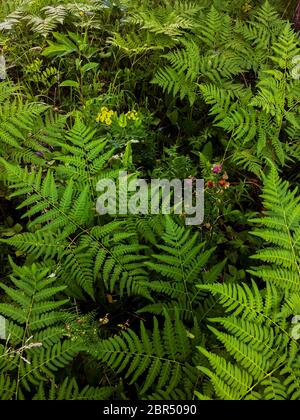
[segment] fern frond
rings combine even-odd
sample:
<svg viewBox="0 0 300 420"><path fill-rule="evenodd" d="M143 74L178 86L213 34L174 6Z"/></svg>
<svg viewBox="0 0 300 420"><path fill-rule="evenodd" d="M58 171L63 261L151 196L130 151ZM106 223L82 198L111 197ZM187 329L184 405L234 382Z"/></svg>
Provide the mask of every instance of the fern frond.
<svg viewBox="0 0 300 420"><path fill-rule="evenodd" d="M61 384L57 385L52 380L51 387L47 393L45 389L45 384L41 383L39 386L39 390L33 398L33 400L66 400L70 401L95 400L108 400L111 396L113 391L111 387L94 388L96 387L86 386L80 390L79 386L74 378L65 378Z"/></svg>
<svg viewBox="0 0 300 420"><path fill-rule="evenodd" d="M103 341L93 349L93 354L102 361L108 364L111 368L120 373L125 373L125 377L129 379L132 384L141 379L142 383L138 393L142 396L151 389L158 390L166 388L167 394L173 391L184 378L186 374L185 371L191 368L187 362L191 349L189 340L185 329L178 317L173 324L167 314L162 332L160 329L157 319L154 318L153 330L152 334L146 330L145 325L141 321L140 330L140 337L133 331L122 332L122 334Z"/></svg>
<svg viewBox="0 0 300 420"><path fill-rule="evenodd" d="M269 174L264 179L264 192L262 196L264 201L265 212L263 217L259 219L255 219L252 221L262 226L261 230L257 230L251 233L261 238L269 245L266 249L256 254L253 258L269 264L251 271L255 275L265 280L274 284L281 289L289 291L298 291L300 287L299 243L300 205L300 199L297 190L290 191L288 182L281 180L276 169L272 167Z"/></svg>

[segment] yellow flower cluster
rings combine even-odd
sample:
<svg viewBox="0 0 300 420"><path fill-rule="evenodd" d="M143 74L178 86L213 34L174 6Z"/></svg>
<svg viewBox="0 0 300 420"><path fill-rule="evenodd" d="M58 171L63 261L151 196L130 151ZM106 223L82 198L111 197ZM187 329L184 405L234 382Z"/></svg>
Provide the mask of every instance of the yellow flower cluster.
<svg viewBox="0 0 300 420"><path fill-rule="evenodd" d="M126 116L127 118L127 119L135 121L139 120L138 116L138 112L134 110L127 112Z"/></svg>
<svg viewBox="0 0 300 420"><path fill-rule="evenodd" d="M100 111L96 118L96 121L99 122L103 123L107 125L111 126L113 121L112 117L114 116L118 116L116 112L108 109L107 107L103 106ZM136 121L140 121L138 114L138 112L134 110L130 111L125 114L122 114L118 117L117 122L119 126L123 128L127 126L127 120Z"/></svg>
<svg viewBox="0 0 300 420"><path fill-rule="evenodd" d="M112 123L112 118L115 113L114 111L110 110L106 107L102 107L99 114L97 115L96 120L98 122L104 123L107 125L111 125Z"/></svg>

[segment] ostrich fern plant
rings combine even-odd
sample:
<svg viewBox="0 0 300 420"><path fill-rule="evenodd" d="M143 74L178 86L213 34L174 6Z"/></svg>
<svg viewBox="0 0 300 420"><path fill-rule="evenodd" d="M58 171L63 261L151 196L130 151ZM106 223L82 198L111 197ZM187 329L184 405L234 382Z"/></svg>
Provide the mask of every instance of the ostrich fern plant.
<svg viewBox="0 0 300 420"><path fill-rule="evenodd" d="M199 347L199 351L208 358L210 367L200 365L199 370L209 377L213 388L208 396L197 392L199 398L211 398L215 395L220 399L238 400L243 399L284 400L289 399L298 400L300 395L300 385L299 378L300 361L299 344L292 332L292 318L299 310L300 299L299 292L300 282L298 237L299 233L300 210L298 190L290 191L289 184L279 178L277 171L273 167L265 178L265 184L263 196L265 209L264 216L253 221L260 224L261 228L254 231L254 235L261 237L266 245L264 249L257 252L254 258L264 264L249 272L264 280L266 289L260 290L253 280L251 286L244 284L219 284L199 286L201 290L208 291L217 296L227 315L210 320L220 328L210 325L209 329L225 350L219 353L209 351L203 347Z"/></svg>
<svg viewBox="0 0 300 420"><path fill-rule="evenodd" d="M49 277L49 269L35 266L29 267L18 267L12 262L13 273L11 277L14 287L8 286L2 283L1 286L11 303L0 303L0 313L5 317L7 325L7 340L5 345L0 345L0 384L0 399L24 398L24 393L28 392L42 381L54 376L58 369L62 368L70 363L80 348L79 342L69 340L64 329L64 322L67 318L65 313L59 309L68 302L65 300L54 300L54 297L64 290L66 286L54 286L55 277Z"/></svg>

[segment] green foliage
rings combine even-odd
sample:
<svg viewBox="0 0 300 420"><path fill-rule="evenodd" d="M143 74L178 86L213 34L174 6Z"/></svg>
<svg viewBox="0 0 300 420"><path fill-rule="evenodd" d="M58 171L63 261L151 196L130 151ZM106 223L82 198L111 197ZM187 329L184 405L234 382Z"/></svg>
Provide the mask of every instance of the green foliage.
<svg viewBox="0 0 300 420"><path fill-rule="evenodd" d="M189 231L173 222L169 217L166 222L166 231L162 238L166 244L157 246L161 253L153 255L154 260L147 263L148 267L159 275L158 280L154 280L148 283L148 288L153 291L169 298L169 303L167 300L164 305L162 300L158 303L148 305L138 312L142 313L147 311L158 314L162 313L164 309L168 309L170 313L179 309L182 318L186 318L191 319L202 316L201 307L202 296L197 291L196 286L199 281L199 276L215 249L203 251L205 243L198 243L198 236L196 232L192 237ZM223 264L219 264L210 272L202 273L204 283L205 282L215 281L223 268ZM205 313L206 307L202 309Z"/></svg>
<svg viewBox="0 0 300 420"><path fill-rule="evenodd" d="M0 400L300 400L299 316L300 310L299 94L299 37L293 21L295 2L246 0L102 0L13 0L0 3ZM99 214L99 181L112 182L123 192L119 174L127 171L127 181L159 179L205 179L205 219L201 226L186 226L187 207L179 215L149 214L119 214L119 204L113 214Z"/></svg>
<svg viewBox="0 0 300 420"><path fill-rule="evenodd" d="M265 180L265 187L263 196L265 212L263 217L254 221L264 227L252 233L263 239L269 246L256 254L254 258L260 260L268 265L257 268L258 269L251 272L265 281L274 284L278 288L288 292L299 292L300 282L299 249L299 242L300 232L299 228L300 222L300 210L298 190L289 191L289 185L287 181L282 181L273 167L270 173Z"/></svg>
<svg viewBox="0 0 300 420"><path fill-rule="evenodd" d="M48 268L38 268L35 264L31 267L19 267L12 263L13 269L12 281L15 287L10 287L1 283L2 289L11 303L0 303L0 314L6 318L8 340L5 346L1 345L0 349L1 377L3 388L1 386L1 398L10 397L14 394L16 398L23 398L24 392L29 391L40 383L50 377L54 377L55 372L70 363L80 348L79 342L68 340L63 327L63 323L67 315L59 309L69 301L65 300L54 300L54 297L64 290L66 286L54 286L55 277L46 275L50 273Z"/></svg>
<svg viewBox="0 0 300 420"><path fill-rule="evenodd" d="M44 109L44 107L38 104L22 103L21 98L17 95L14 99L12 95L16 90L13 86L5 84L0 85L0 124L1 156L8 154L9 155L11 148L17 149L14 153L20 151L22 144L26 144L27 139L26 138L28 134L34 127L34 121ZM13 98L10 100L7 98Z"/></svg>
<svg viewBox="0 0 300 420"><path fill-rule="evenodd" d="M251 288L246 284L217 284L200 286L201 290L208 291L217 296L220 303L225 310L227 316L211 319L212 322L220 324L220 329L210 326L210 330L225 349L225 353L211 352L200 346L199 351L207 358L211 367L199 366L200 371L209 377L218 399L233 400L247 399L256 400L274 400L299 399L300 386L298 379L300 358L299 347L289 321L299 304L299 291L300 279L298 263L297 246L293 239L299 228L299 199L295 191L290 193L288 183L281 180L273 167L265 180L264 197L265 216L254 221L261 224L262 228L252 233L262 238L268 246L255 254L254 258L265 264L249 272L263 279L266 283L265 289L260 290L253 280Z"/></svg>
<svg viewBox="0 0 300 420"><path fill-rule="evenodd" d="M249 25L239 21L236 25L228 16L220 13L213 6L203 21L202 29L194 28L195 37L188 36L180 41L181 47L164 55L171 65L160 69L152 81L169 93L182 99L187 96L192 105L201 92L205 102L211 106L210 115L214 116L214 125L230 133L231 139L227 149L232 149L234 162L260 177L260 168L268 157L283 165L288 159L295 158L294 152L295 142L287 142L285 131L298 128L298 113L297 100L299 88L299 81L292 78L293 58L299 55L299 41L290 24L285 24L267 2L257 13ZM248 79L252 71L258 76L254 84Z"/></svg>
<svg viewBox="0 0 300 420"><path fill-rule="evenodd" d="M184 383L182 390L187 396L191 394L192 387L195 380L194 368L189 363L191 356L191 341L184 326L177 315L173 324L166 312L166 317L163 329L161 332L158 321L154 316L153 321L153 333L147 331L143 322L140 325L140 338L135 332L131 330L124 332L119 336L113 337L103 341L92 350L96 357L107 364L119 373L125 372L125 378L130 378L130 383L134 385L139 379L143 380L138 391L139 395L142 396L152 388L157 391L165 390L168 395L181 384Z"/></svg>
<svg viewBox="0 0 300 420"><path fill-rule="evenodd" d="M44 387L42 383L40 384L39 389L33 400L74 400L78 401L85 400L108 400L112 393L112 389L108 387L97 388L93 387L87 386L80 390L78 385L75 379L73 377L72 379L66 378L60 385L58 388L53 381L49 390L46 394Z"/></svg>

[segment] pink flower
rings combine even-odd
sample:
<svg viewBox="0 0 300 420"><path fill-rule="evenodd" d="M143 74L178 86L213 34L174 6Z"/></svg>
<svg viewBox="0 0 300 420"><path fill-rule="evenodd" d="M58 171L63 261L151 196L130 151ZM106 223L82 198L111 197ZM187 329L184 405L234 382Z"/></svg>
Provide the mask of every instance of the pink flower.
<svg viewBox="0 0 300 420"><path fill-rule="evenodd" d="M221 171L222 173L223 165L224 164L217 164L213 166L212 171L215 174L219 174Z"/></svg>

